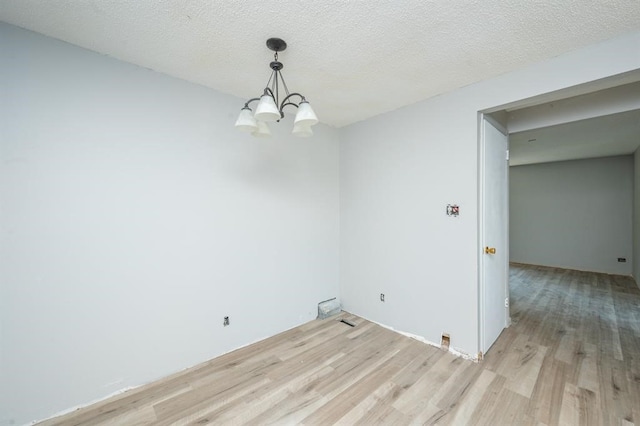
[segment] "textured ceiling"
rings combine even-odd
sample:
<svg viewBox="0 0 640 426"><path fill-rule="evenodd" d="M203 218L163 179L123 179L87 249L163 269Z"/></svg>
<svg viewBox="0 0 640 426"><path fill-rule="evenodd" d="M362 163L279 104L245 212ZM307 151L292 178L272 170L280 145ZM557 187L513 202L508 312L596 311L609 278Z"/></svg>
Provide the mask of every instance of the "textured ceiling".
<svg viewBox="0 0 640 426"><path fill-rule="evenodd" d="M0 0L0 20L132 63L244 98L259 96L269 75L268 64L273 54L264 45L268 37L281 37L290 47L280 55L289 88L307 96L323 123L340 127L478 81L510 71L588 45L640 29L640 2L636 0L539 0L535 1L475 0L253 0Z"/></svg>

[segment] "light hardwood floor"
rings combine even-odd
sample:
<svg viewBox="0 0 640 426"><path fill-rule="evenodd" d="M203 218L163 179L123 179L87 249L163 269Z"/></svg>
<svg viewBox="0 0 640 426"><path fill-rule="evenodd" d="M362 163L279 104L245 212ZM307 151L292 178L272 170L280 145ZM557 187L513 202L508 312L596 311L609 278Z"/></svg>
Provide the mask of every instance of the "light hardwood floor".
<svg viewBox="0 0 640 426"><path fill-rule="evenodd" d="M383 328L348 313L322 321L314 321L255 344L222 356L193 368L62 417L46 421L42 425L225 424L483 424L490 425L583 424L640 425L640 291L631 278L512 264L510 281L512 326L504 331L481 363L474 363ZM337 320L343 318L356 324L353 328Z"/></svg>

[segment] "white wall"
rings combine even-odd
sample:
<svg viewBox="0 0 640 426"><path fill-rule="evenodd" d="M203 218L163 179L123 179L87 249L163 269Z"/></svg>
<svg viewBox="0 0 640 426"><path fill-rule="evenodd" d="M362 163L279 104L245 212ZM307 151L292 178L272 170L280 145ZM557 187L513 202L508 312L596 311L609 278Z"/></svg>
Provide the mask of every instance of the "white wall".
<svg viewBox="0 0 640 426"><path fill-rule="evenodd" d="M0 258L1 390L0 424L18 424L41 418L105 396L120 389L145 383L308 321L317 316L317 302L338 296L339 197L338 131L319 125L313 139L290 138L291 122L271 127L278 134L272 140L258 139L236 132L232 125L244 101L0 23L0 133ZM221 327L224 315L230 315L231 326Z"/></svg>
<svg viewBox="0 0 640 426"><path fill-rule="evenodd" d="M634 198L633 217L633 275L637 284L640 288L640 147L635 153L633 157L634 159L634 193L633 200Z"/></svg>
<svg viewBox="0 0 640 426"><path fill-rule="evenodd" d="M453 91L345 128L340 147L341 197L341 297L346 310L438 343L443 332L451 333L451 346L473 355L478 349L478 260L481 244L478 240L478 111L500 106L531 97L640 68L640 32L560 56L546 62ZM460 204L460 217L452 219L444 215L447 203ZM386 302L379 302L380 292L386 293Z"/></svg>
<svg viewBox="0 0 640 426"><path fill-rule="evenodd" d="M624 275L632 275L633 156L613 157L517 166L510 166L510 260L515 262ZM627 258L626 264L617 262L618 257Z"/></svg>

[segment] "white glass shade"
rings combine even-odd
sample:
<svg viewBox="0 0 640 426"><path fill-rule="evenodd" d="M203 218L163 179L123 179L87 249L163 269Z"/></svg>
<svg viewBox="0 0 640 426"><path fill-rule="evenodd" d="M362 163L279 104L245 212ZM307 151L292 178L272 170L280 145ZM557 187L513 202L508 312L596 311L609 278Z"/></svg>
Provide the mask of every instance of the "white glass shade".
<svg viewBox="0 0 640 426"><path fill-rule="evenodd" d="M318 123L318 119L316 115L310 105L307 101L301 101L298 107L298 111L295 118L294 125L310 126L314 125Z"/></svg>
<svg viewBox="0 0 640 426"><path fill-rule="evenodd" d="M257 121L257 130L251 133L253 136L258 137L270 137L271 135L270 129L266 123L262 121Z"/></svg>
<svg viewBox="0 0 640 426"><path fill-rule="evenodd" d="M235 123L235 127L239 130L245 132L253 132L257 130L258 126L253 116L251 108L245 107L241 111Z"/></svg>
<svg viewBox="0 0 640 426"><path fill-rule="evenodd" d="M273 122L281 119L280 111L279 111L272 96L265 94L261 96L261 97L255 112L254 119L265 122Z"/></svg>
<svg viewBox="0 0 640 426"><path fill-rule="evenodd" d="M313 134L311 127L307 125L301 124L294 124L292 134L299 137L311 137Z"/></svg>

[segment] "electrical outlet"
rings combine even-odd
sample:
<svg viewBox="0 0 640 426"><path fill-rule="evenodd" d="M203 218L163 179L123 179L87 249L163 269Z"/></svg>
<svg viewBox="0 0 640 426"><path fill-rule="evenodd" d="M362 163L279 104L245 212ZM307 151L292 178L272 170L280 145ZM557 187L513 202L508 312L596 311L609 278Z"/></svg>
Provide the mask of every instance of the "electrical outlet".
<svg viewBox="0 0 640 426"><path fill-rule="evenodd" d="M625 258L619 257L621 258L617 258L617 261L621 263L625 263L626 262L626 258Z"/></svg>
<svg viewBox="0 0 640 426"><path fill-rule="evenodd" d="M505 308L508 308L509 306L509 298L505 298Z"/></svg>
<svg viewBox="0 0 640 426"><path fill-rule="evenodd" d="M230 324L229 317L227 316L225 316L223 320L223 326L228 326Z"/></svg>
<svg viewBox="0 0 640 426"><path fill-rule="evenodd" d="M459 206L457 205L448 204L446 207L446 213L448 216L457 217L459 214Z"/></svg>
<svg viewBox="0 0 640 426"><path fill-rule="evenodd" d="M381 293L380 296L380 300L381 302L385 302L385 297L384 293Z"/></svg>

